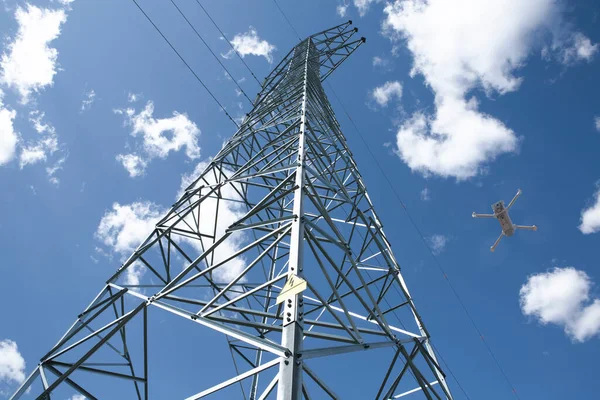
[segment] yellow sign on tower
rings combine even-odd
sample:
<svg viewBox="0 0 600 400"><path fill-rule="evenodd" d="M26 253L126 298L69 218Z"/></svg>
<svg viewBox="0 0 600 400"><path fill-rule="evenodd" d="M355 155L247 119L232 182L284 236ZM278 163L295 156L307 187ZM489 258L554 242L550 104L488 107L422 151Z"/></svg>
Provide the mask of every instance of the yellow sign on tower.
<svg viewBox="0 0 600 400"><path fill-rule="evenodd" d="M307 282L303 279L296 275L289 276L287 281L278 297L276 299L276 304L282 303L285 299L290 297L303 291L307 288Z"/></svg>

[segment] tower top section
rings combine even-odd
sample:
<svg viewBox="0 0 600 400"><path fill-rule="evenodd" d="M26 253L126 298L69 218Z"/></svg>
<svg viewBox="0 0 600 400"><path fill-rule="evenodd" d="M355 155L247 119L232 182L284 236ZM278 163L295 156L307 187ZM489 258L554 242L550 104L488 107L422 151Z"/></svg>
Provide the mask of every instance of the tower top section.
<svg viewBox="0 0 600 400"><path fill-rule="evenodd" d="M358 37L358 28L352 26L352 20L347 21L347 22L312 35L303 40L293 47L265 79L263 83L263 88L262 93L270 91L285 74L291 63L295 52L302 43L309 40L316 48L315 56L318 60L321 70L321 83L332 73L361 45L367 41L364 37Z"/></svg>

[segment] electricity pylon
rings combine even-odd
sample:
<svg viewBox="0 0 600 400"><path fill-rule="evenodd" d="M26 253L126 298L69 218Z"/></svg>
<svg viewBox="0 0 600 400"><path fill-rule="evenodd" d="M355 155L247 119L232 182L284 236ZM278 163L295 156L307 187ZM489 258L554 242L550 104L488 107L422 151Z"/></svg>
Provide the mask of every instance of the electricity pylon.
<svg viewBox="0 0 600 400"><path fill-rule="evenodd" d="M432 399L452 399L445 377L432 348L429 335L414 304L354 160L321 83L365 41L356 37L351 21L311 36L297 44L271 72L238 131L190 184L137 250L128 258L60 340L42 360L11 399L18 399L29 390L39 399L47 399L65 385L89 399L149 399L149 384L176 387L178 382L151 379L148 342L163 329L152 325L150 313L159 310L188 320L188 329L213 330L225 336L238 374L219 383L207 381L211 371L207 369L194 380L188 399L212 398L287 399L359 398L388 399L408 396ZM94 383L100 378L120 378L127 386ZM176 358L193 350L182 347Z"/></svg>

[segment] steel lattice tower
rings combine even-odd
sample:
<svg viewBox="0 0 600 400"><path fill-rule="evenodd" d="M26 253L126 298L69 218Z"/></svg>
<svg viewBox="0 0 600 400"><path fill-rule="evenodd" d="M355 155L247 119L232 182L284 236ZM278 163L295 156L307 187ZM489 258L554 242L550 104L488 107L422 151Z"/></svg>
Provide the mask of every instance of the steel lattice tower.
<svg viewBox="0 0 600 400"><path fill-rule="evenodd" d="M359 398L388 399L406 396L433 399L452 399L445 377L430 344L430 336L418 314L357 167L321 83L365 41L356 37L351 21L311 36L297 44L271 72L239 129L156 225L154 230L111 278L55 346L49 351L11 399L19 399L29 388L36 399L48 399L62 384L90 399L149 399L149 339L160 330L150 325L151 313L169 313L185 319L190 329L211 329L225 335L238 375L217 384L197 378L197 393L189 393L188 399L212 398L287 399ZM127 388L108 384L94 388L93 379L125 381ZM110 387L119 394L104 394Z"/></svg>

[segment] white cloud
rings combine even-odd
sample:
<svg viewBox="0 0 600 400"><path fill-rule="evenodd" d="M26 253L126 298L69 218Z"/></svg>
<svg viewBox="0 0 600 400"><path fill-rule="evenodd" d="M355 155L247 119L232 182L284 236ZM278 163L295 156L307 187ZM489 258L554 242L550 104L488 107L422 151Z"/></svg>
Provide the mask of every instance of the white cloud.
<svg viewBox="0 0 600 400"><path fill-rule="evenodd" d="M428 241L431 249L433 253L437 255L444 251L449 239L447 236L439 234L435 234L430 237Z"/></svg>
<svg viewBox="0 0 600 400"><path fill-rule="evenodd" d="M17 144L19 140L18 136L14 130L13 122L16 116L16 111L5 108L3 104L3 93L0 89L0 166L9 162L14 158Z"/></svg>
<svg viewBox="0 0 600 400"><path fill-rule="evenodd" d="M132 178L143 175L147 166L147 162L137 154L120 154L116 156L116 160L122 163L122 164Z"/></svg>
<svg viewBox="0 0 600 400"><path fill-rule="evenodd" d="M85 94L85 98L82 102L81 107L81 112L83 112L89 110L95 100L96 94L94 90L93 89L91 90Z"/></svg>
<svg viewBox="0 0 600 400"><path fill-rule="evenodd" d="M571 267L557 268L551 271L530 276L520 290L520 302L523 315L535 317L542 325L554 324L562 327L567 335L576 341L582 342L600 333L600 299L590 299L590 291L592 283L588 275L584 272Z"/></svg>
<svg viewBox="0 0 600 400"><path fill-rule="evenodd" d="M590 207L586 208L581 211L581 217L580 221L581 223L578 228L584 234L589 234L596 233L600 231L600 187L595 194L594 202Z"/></svg>
<svg viewBox="0 0 600 400"><path fill-rule="evenodd" d="M413 170L425 175L432 174L460 179L473 177L485 170L485 165L502 154L517 152L520 142L514 132L497 119L480 111L478 102L472 92L483 88L486 95L503 94L517 90L523 80L514 73L523 65L534 47L540 46L542 38L553 37L551 48L546 47L543 53L547 58L552 51L559 61L568 64L581 60L591 60L598 48L582 33L573 31L562 17L564 5L553 0L507 0L499 1L459 0L452 2L441 0L396 0L385 7L386 18L382 27L394 42L404 40L413 57L412 76L420 73L434 93L435 112L431 115L416 113L401 126L397 134L398 156Z"/></svg>
<svg viewBox="0 0 600 400"><path fill-rule="evenodd" d="M338 15L338 16L342 17L342 18L346 16L347 12L348 6L347 4L341 4L336 7L336 12Z"/></svg>
<svg viewBox="0 0 600 400"><path fill-rule="evenodd" d="M461 0L457 3L435 0L426 3L420 0L405 0L389 4L385 9L387 17L383 27L393 39L404 39L414 58L412 75L421 74L434 92L436 111L432 117L417 112L399 128L397 135L398 155L411 169L422 173L464 179L477 175L485 163L504 153L517 151L519 142L514 132L498 120L478 110L478 101L474 98L466 99L471 90L481 87L489 94L496 92L502 94L518 89L521 80L513 75L513 71L521 65L528 54L532 35L544 22L546 17L551 14L554 2L550 0L521 1L513 0L508 3L500 1Z"/></svg>
<svg viewBox="0 0 600 400"><path fill-rule="evenodd" d="M242 58L248 55L263 56L269 63L273 62L272 52L276 50L276 47L265 40L260 39L256 30L252 27L250 27L248 32L235 35L231 42L235 50L239 53ZM233 49L221 56L225 58L231 58L234 54Z"/></svg>
<svg viewBox="0 0 600 400"><path fill-rule="evenodd" d="M116 159L122 163L132 177L142 174L149 161L154 158L166 158L172 151L176 152L185 148L185 154L190 159L197 159L200 155L200 149L198 142L200 131L194 122L189 119L187 115L174 112L172 117L159 119L153 118L154 106L153 101L148 101L144 109L136 114L135 109L115 110L116 113L126 116L125 124L132 127L131 135L135 137L142 135L141 152L130 154L119 154Z"/></svg>
<svg viewBox="0 0 600 400"><path fill-rule="evenodd" d="M375 88L371 93L371 97L376 101L378 105L382 107L386 107L390 101L394 98L399 100L402 96L402 85L397 81L388 81L383 85Z"/></svg>
<svg viewBox="0 0 600 400"><path fill-rule="evenodd" d="M18 350L17 344L10 339L0 340L0 382L21 384L25 379L25 361L24 359Z"/></svg>
<svg viewBox="0 0 600 400"><path fill-rule="evenodd" d="M600 132L600 116L596 116L594 120L596 129Z"/></svg>
<svg viewBox="0 0 600 400"><path fill-rule="evenodd" d="M68 400L86 400L86 397L80 394L75 394ZM64 1L66 0L62 0L60 1Z"/></svg>
<svg viewBox="0 0 600 400"><path fill-rule="evenodd" d="M425 201L429 201L430 199L430 193L428 188L424 188L420 193L421 200Z"/></svg>
<svg viewBox="0 0 600 400"><path fill-rule="evenodd" d="M398 0L385 8L386 19L383 27L394 40L404 39L414 58L412 75L421 74L434 92L436 110L433 116L417 113L400 127L397 136L398 154L410 168L421 173L466 179L477 175L486 164L502 154L518 151L519 142L515 133L498 120L480 111L476 99L469 96L472 90L482 88L489 95L496 93L503 94L517 90L522 80L513 73L523 65L533 46L536 33L555 20L559 7L554 0L502 1L461 0L455 3L442 0Z"/></svg>
<svg viewBox="0 0 600 400"><path fill-rule="evenodd" d="M359 15L362 17L366 14L369 8L372 3L378 3L382 1L383 0L354 0L354 5L358 10L359 11Z"/></svg>
<svg viewBox="0 0 600 400"><path fill-rule="evenodd" d="M54 10L42 8L27 4L25 9L18 6L14 16L20 26L15 39L7 45L7 52L3 53L0 62L0 82L17 90L21 94L21 103L27 103L32 91L36 92L47 86L52 85L54 76L57 72L57 61L58 51L54 48L49 47L50 43L60 35L60 26L68 19L63 9Z"/></svg>

